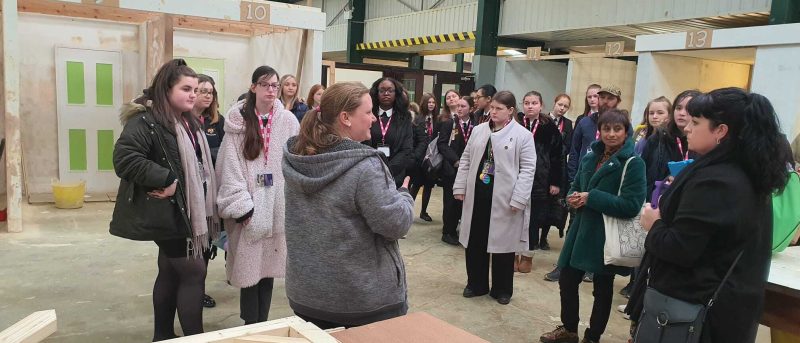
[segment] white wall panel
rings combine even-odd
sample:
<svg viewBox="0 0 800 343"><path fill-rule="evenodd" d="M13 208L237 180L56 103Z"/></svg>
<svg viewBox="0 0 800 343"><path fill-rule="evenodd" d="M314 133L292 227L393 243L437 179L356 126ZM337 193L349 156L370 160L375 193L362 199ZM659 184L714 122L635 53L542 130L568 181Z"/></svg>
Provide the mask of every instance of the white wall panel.
<svg viewBox="0 0 800 343"><path fill-rule="evenodd" d="M403 15L366 20L365 34L364 41L368 42L417 37L436 34L442 34L472 31L476 30L477 12L477 2L440 8Z"/></svg>
<svg viewBox="0 0 800 343"><path fill-rule="evenodd" d="M504 0L501 12L500 35L507 35L575 29L613 26L657 22L758 12L770 12L771 0L707 0L703 1L689 0L608 0L604 1L588 0Z"/></svg>
<svg viewBox="0 0 800 343"><path fill-rule="evenodd" d="M383 17L394 16L413 13L415 11L397 0L367 0L366 20L375 19ZM428 10L439 0L402 0L407 4L417 10ZM461 5L473 3L478 3L474 0L445 0L436 7L440 9L451 6Z"/></svg>
<svg viewBox="0 0 800 343"><path fill-rule="evenodd" d="M327 27L327 28L324 34L323 52L344 51L348 48L346 47L347 41L347 24L340 24Z"/></svg>
<svg viewBox="0 0 800 343"><path fill-rule="evenodd" d="M506 61L499 58L497 66L497 73L495 85L498 90L507 90L512 92L515 96L518 103L518 111L522 110L521 104L526 93L532 90L539 91L543 97L543 113L551 111L553 107L553 101L556 95L564 92L566 87L567 72L567 65L559 62L543 61Z"/></svg>

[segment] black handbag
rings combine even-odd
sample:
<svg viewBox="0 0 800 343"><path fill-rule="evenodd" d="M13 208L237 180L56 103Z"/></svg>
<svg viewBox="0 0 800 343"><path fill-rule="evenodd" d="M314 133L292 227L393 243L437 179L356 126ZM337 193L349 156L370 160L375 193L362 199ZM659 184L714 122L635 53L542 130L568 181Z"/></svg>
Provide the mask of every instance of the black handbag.
<svg viewBox="0 0 800 343"><path fill-rule="evenodd" d="M694 304L671 297L649 287L645 291L643 308L634 337L634 343L695 343L700 342L704 322L708 313L713 305L716 298L742 255L743 251L739 253L707 304Z"/></svg>

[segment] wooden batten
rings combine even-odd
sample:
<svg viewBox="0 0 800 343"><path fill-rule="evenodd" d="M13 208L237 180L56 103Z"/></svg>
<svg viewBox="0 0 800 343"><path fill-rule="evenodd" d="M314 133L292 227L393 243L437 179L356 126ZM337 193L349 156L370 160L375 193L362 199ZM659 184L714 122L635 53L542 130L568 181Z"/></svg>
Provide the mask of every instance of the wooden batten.
<svg viewBox="0 0 800 343"><path fill-rule="evenodd" d="M277 33L283 33L289 30L285 27L244 22L219 20L188 16L173 16L173 24L175 29L198 31L213 33L247 36L256 36Z"/></svg>
<svg viewBox="0 0 800 343"><path fill-rule="evenodd" d="M39 342L45 339L57 330L57 318L55 310L46 310L33 313L10 327L0 332L0 342L15 343L32 343Z"/></svg>
<svg viewBox="0 0 800 343"><path fill-rule="evenodd" d="M148 20L153 14L148 12L126 9L122 9L117 7L64 2L55 0L18 0L18 11L21 12L68 17L91 19L119 22L138 24Z"/></svg>
<svg viewBox="0 0 800 343"><path fill-rule="evenodd" d="M162 14L153 18L142 25L144 29L146 45L145 46L146 61L145 65L146 77L146 84L150 84L158 70L162 65L173 58L173 22L172 15Z"/></svg>

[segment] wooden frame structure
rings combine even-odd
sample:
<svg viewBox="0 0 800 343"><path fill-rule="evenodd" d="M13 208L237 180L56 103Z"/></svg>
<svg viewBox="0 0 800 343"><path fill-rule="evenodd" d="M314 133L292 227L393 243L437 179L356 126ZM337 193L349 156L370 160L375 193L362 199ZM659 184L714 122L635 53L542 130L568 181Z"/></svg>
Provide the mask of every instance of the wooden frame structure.
<svg viewBox="0 0 800 343"><path fill-rule="evenodd" d="M0 18L2 30L2 87L3 92L2 109L5 118L6 158L6 183L9 232L22 232L22 185L23 181L20 105L20 63L21 52L18 34L19 12L121 23L136 24L140 26L140 45L143 57L140 62L140 68L146 76L143 83L148 83L159 67L173 56L172 38L174 30L187 30L243 36L259 36L286 32L290 30L304 30L297 70L300 86L307 88L320 81L322 65L322 38L326 23L324 14L317 8L257 0L193 0L190 7L185 0L162 0L154 1L132 0L0 0L2 7Z"/></svg>

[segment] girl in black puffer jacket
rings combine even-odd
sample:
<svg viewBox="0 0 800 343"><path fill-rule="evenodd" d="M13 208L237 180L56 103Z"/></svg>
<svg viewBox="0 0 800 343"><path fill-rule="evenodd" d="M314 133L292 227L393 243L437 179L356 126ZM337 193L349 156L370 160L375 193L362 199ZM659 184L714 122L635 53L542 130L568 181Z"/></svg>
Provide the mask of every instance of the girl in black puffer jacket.
<svg viewBox="0 0 800 343"><path fill-rule="evenodd" d="M541 93L532 90L523 97L523 106L524 112L518 116L519 122L533 134L536 150L536 167L532 190L531 203L531 215L529 229L529 238L530 250L549 250L549 244L547 238L550 226L548 215L553 198L558 196L563 175L563 157L562 136L550 117L545 114L541 114L543 105ZM521 252L518 264L517 271L527 273L531 271L532 263L532 252Z"/></svg>

